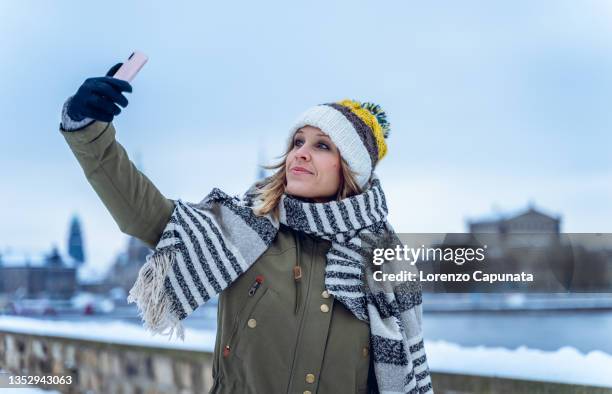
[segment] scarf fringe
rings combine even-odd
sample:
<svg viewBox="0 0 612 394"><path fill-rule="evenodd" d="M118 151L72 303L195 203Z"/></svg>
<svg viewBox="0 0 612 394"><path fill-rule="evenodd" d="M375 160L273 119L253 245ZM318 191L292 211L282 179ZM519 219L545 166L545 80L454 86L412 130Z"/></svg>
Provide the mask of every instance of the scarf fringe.
<svg viewBox="0 0 612 394"><path fill-rule="evenodd" d="M184 341L184 327L177 315L177 311L173 308L172 303L165 291L165 287L164 282L167 276L168 271L174 263L175 249L166 249L161 252L156 252L147 257L147 262L143 265L139 271L138 277L129 293L127 300L128 303L136 303L139 311L139 316L142 318L144 327L154 335L159 334L163 336L167 335L169 341L174 333L180 339Z"/></svg>

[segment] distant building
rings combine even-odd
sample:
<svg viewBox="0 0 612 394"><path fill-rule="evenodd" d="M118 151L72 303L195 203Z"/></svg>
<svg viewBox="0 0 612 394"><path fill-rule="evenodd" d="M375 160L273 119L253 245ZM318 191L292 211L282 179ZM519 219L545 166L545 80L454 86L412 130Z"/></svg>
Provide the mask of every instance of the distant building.
<svg viewBox="0 0 612 394"><path fill-rule="evenodd" d="M74 259L78 266L82 266L85 261L84 244L80 222L79 218L75 215L72 219L69 230L68 245L67 249L70 256Z"/></svg>
<svg viewBox="0 0 612 394"><path fill-rule="evenodd" d="M110 269L104 282L107 288L120 287L127 292L131 289L137 278L139 270L146 261L146 257L152 250L143 242L137 238L133 237L129 237L126 249L118 255L114 263Z"/></svg>
<svg viewBox="0 0 612 394"><path fill-rule="evenodd" d="M561 235L561 216L549 214L530 203L526 208L514 213L499 214L495 217L484 218L467 222L470 235L479 239L487 248L488 269L493 273L516 273L525 272L533 275L534 283L511 283L499 284L495 287L499 290L510 288L526 290L554 291L565 291L571 284L574 266L574 261L565 261L569 257Z"/></svg>
<svg viewBox="0 0 612 394"><path fill-rule="evenodd" d="M527 208L516 213L512 214L499 214L497 218L488 218L475 221L468 221L469 232L472 234L495 234L497 237L486 237L491 240L496 240L495 243L506 248L531 247L536 246L543 247L547 247L558 244L560 237L561 217L547 214L535 208L533 204L529 204ZM489 254L495 254L498 250L491 248Z"/></svg>
<svg viewBox="0 0 612 394"><path fill-rule="evenodd" d="M35 298L68 299L74 295L78 287L77 278L77 270L85 263L84 244L80 221L75 215L70 222L67 250L67 255L62 256L55 245L48 254L31 259L28 255L15 253L8 251L0 256L0 294L10 297L23 298Z"/></svg>
<svg viewBox="0 0 612 394"><path fill-rule="evenodd" d="M76 262L69 257L62 257L55 246L50 253L44 257L33 260L27 257L5 254L0 257L0 294L29 298L67 299L73 296L77 288L77 271Z"/></svg>
<svg viewBox="0 0 612 394"><path fill-rule="evenodd" d="M475 221L468 221L469 233L475 233L517 234L524 233L551 233L560 234L561 217L546 214L536 209L533 205L529 205L527 209L517 214L503 215L499 215L497 218L483 219Z"/></svg>

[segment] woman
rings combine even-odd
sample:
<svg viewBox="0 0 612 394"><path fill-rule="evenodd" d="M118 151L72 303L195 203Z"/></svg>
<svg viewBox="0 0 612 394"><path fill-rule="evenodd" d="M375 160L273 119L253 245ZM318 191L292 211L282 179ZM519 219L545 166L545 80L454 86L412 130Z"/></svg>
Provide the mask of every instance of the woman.
<svg viewBox="0 0 612 394"><path fill-rule="evenodd" d="M183 337L182 319L215 295L220 294L213 371L213 393L300 393L433 392L421 332L421 289L394 288L390 293L376 289L366 274L366 239L380 239L391 234L383 191L372 170L385 153L388 126L384 112L376 105L348 100L314 106L300 116L291 130L288 151L272 176L252 186L242 199L229 196L216 188L198 204L168 199L129 161L126 151L116 140L112 120L128 103L122 92L132 92L129 83L111 77L121 64L114 65L104 77L87 79L63 107L61 131L91 183L123 232L139 238L155 249L141 270L127 300L137 303L146 327L154 332Z"/></svg>

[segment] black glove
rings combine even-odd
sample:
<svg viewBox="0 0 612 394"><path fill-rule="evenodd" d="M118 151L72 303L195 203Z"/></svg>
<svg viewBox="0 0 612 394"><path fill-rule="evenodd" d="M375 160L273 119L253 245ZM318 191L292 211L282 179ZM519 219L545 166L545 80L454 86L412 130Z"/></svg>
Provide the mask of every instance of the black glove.
<svg viewBox="0 0 612 394"><path fill-rule="evenodd" d="M67 113L72 120L78 121L89 118L105 122L111 122L114 116L118 115L122 111L118 105L125 107L128 105L128 100L121 92L132 92L132 86L126 81L111 77L121 67L122 63L118 63L111 68L107 73L105 77L88 78L80 87L68 104Z"/></svg>

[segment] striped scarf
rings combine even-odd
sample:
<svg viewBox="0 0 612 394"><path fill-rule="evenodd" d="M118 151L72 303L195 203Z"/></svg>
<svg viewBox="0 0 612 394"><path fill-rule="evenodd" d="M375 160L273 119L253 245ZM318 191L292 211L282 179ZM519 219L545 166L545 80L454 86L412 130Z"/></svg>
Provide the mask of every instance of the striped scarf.
<svg viewBox="0 0 612 394"><path fill-rule="evenodd" d="M254 263L272 243L281 223L296 231L301 231L331 241L331 247L326 255L325 282L326 290L349 309L356 317L370 324L370 346L379 393L433 393L421 330L422 301L420 287L395 286L391 291L372 279L367 267L371 265L371 246L389 234L398 239L386 220L387 208L384 194L377 178L373 176L365 192L342 200L325 203L309 203L288 195L282 195L279 205L279 220L270 215L258 216L253 211L255 185L242 198L232 197L216 188L198 204L184 202L179 199L155 249L147 258L129 295L128 303L136 302L146 328L152 332L184 339L184 329L181 322L198 307L225 289Z"/></svg>

